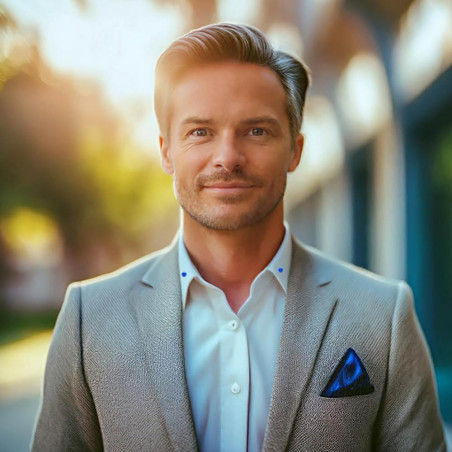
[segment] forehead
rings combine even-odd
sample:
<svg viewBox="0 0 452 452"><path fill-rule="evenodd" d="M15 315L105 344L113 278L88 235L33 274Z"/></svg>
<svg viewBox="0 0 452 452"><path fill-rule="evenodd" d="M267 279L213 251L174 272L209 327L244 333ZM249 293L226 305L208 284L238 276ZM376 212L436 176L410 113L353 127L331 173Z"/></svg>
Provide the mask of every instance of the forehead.
<svg viewBox="0 0 452 452"><path fill-rule="evenodd" d="M249 116L273 115L284 124L289 122L286 111L286 95L282 85L276 73L268 67L247 63L227 61L219 63L211 63L191 69L176 82L169 96L169 119L171 128L184 121L185 117L197 116L214 120L223 121L242 120Z"/></svg>

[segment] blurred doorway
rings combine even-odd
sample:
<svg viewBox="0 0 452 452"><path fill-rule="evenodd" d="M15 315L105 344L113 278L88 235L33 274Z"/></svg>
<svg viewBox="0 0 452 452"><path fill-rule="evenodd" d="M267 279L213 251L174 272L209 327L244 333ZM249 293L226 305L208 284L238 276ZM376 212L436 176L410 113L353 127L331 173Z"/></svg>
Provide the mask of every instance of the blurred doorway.
<svg viewBox="0 0 452 452"><path fill-rule="evenodd" d="M368 269L370 268L370 248L371 226L371 214L373 207L372 191L373 179L372 145L369 144L354 151L349 153L347 157L347 166L351 185L352 207L352 262L356 265Z"/></svg>

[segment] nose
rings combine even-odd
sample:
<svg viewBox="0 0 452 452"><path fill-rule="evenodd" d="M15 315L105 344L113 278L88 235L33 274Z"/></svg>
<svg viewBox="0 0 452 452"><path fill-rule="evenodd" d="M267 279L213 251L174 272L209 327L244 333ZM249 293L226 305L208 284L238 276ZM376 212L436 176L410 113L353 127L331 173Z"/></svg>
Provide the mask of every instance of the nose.
<svg viewBox="0 0 452 452"><path fill-rule="evenodd" d="M230 172L244 166L246 162L246 157L237 140L234 134L229 132L225 132L219 136L215 148L213 160L213 164L217 167L221 167Z"/></svg>

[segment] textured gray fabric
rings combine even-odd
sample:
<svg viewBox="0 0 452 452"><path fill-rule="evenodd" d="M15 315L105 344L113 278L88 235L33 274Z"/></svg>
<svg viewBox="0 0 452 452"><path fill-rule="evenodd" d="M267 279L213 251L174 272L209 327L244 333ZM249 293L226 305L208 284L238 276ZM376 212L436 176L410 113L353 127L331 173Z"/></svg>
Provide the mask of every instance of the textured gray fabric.
<svg viewBox="0 0 452 452"><path fill-rule="evenodd" d="M446 451L430 358L414 312L411 291L403 282L385 280L369 273L325 257L313 249L294 243L292 264L280 348L264 445L265 451ZM114 274L70 286L56 325L47 363L43 396L32 445L34 451L185 451L198 450L185 375L182 338L182 316L176 245L169 248L143 259ZM375 390L372 394L332 399L319 396L345 351L351 346L363 361Z"/></svg>

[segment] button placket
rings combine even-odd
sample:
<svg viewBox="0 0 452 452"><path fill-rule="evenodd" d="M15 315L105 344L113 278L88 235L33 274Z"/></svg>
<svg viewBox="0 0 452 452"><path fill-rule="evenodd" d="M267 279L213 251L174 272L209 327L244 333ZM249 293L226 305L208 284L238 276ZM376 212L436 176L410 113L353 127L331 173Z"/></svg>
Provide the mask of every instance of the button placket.
<svg viewBox="0 0 452 452"><path fill-rule="evenodd" d="M248 426L247 420L248 416L249 390L249 364L248 347L246 331L241 321L236 315L229 311L228 315L223 324L222 358L223 370L224 368L222 390L224 391L222 401L222 427L221 436L225 438L225 442L222 446L221 451L228 450L244 451L246 446Z"/></svg>

